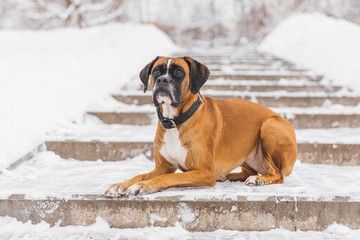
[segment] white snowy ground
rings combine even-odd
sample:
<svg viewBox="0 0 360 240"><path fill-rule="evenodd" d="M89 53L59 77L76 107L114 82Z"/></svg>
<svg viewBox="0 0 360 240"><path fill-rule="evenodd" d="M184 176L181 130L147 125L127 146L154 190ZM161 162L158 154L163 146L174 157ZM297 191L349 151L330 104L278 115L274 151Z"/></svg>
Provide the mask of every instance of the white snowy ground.
<svg viewBox="0 0 360 240"><path fill-rule="evenodd" d="M71 198L71 194L103 194L110 184L128 179L135 175L149 171L153 169L154 163L144 156L140 156L120 162L87 161L67 160L63 159L51 152L42 152L32 160L28 161L11 171L6 171L0 175L0 198L6 198L12 194L26 194L25 198L45 199L50 196L62 198ZM29 222L22 223L13 218L7 217L0 217L0 239L118 239L122 238L133 239L280 239L360 239L360 230L352 230L344 226L335 223L323 232L293 232L281 229L262 232L246 232L219 230L214 232L192 233L183 229L180 224L174 227L163 228L153 227L138 229L113 229L100 217L93 226L74 226L62 227L58 226L50 227L47 223L43 222L34 225ZM305 197L311 200L330 200L335 196L350 196L350 201L360 201L360 174L359 176L360 166L352 167L342 167L336 166L303 164L298 161L291 176L286 178L284 184L255 187L248 187L239 182L227 182L219 183L214 187L169 189L161 192L143 196L147 199L153 199L164 196L181 196L182 200L211 199L235 199L239 196L243 196L250 200L265 200L269 196L280 196Z"/></svg>
<svg viewBox="0 0 360 240"><path fill-rule="evenodd" d="M46 133L57 128L58 124L73 121L80 122L89 105L99 102L104 97L109 95L114 89L118 89L136 75L142 67L158 55L167 55L177 49L165 34L153 26L128 24L113 24L84 29L61 29L48 31L0 30L0 108L1 112L0 125L0 169L7 167L42 142Z"/></svg>
<svg viewBox="0 0 360 240"><path fill-rule="evenodd" d="M279 56L288 59L302 67L309 68L323 74L337 84L344 84L359 92L360 90L360 82L359 78L360 74L360 26L346 21L325 16L319 13L309 13L307 14L301 14L293 15L279 24L265 39L261 44L259 49Z"/></svg>

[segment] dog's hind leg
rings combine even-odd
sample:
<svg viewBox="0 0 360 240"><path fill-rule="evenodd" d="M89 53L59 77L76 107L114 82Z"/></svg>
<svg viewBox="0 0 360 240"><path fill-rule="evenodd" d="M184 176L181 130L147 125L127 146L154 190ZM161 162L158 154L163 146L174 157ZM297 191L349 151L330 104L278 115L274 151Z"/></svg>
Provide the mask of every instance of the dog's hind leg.
<svg viewBox="0 0 360 240"><path fill-rule="evenodd" d="M249 176L244 183L247 185L256 185L254 186L269 184L282 183L284 180L284 176L290 175L296 160L297 148L294 129L288 121L279 116L277 117L272 117L264 121L260 129L260 138L263 157L263 164L266 169L266 174Z"/></svg>
<svg viewBox="0 0 360 240"><path fill-rule="evenodd" d="M241 172L237 173L231 173L227 175L226 176L224 180L235 181L239 181L244 182L249 176L257 174L247 163L245 163L241 165Z"/></svg>
<svg viewBox="0 0 360 240"><path fill-rule="evenodd" d="M267 184L283 183L284 179L284 178L282 174L279 170L274 164L273 160L269 154L266 155L268 156L264 156L264 161L266 161L269 165L268 169L267 174L263 175L253 175L248 177L245 181L245 185L260 186Z"/></svg>

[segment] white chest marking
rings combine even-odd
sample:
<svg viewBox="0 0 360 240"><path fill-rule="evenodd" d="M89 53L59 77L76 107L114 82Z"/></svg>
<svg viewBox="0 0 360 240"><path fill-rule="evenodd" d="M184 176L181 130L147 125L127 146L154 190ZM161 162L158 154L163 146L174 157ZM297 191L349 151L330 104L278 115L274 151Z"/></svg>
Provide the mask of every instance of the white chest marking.
<svg viewBox="0 0 360 240"><path fill-rule="evenodd" d="M187 152L187 150L182 146L180 141L179 136L178 130L174 128L175 129L167 129L165 134L164 137L164 142L165 142L160 151L161 154L165 157L167 161L175 167L178 168L179 164L183 169L187 170L185 163Z"/></svg>
<svg viewBox="0 0 360 240"><path fill-rule="evenodd" d="M179 137L178 129L174 128L172 129L166 129L166 131L164 135L164 144L160 150L160 153L164 156L167 161L175 167L178 168L179 164L183 169L187 170L185 163L187 152L187 150L182 146ZM163 104L163 116L169 118L174 118L174 112L172 108L169 104Z"/></svg>

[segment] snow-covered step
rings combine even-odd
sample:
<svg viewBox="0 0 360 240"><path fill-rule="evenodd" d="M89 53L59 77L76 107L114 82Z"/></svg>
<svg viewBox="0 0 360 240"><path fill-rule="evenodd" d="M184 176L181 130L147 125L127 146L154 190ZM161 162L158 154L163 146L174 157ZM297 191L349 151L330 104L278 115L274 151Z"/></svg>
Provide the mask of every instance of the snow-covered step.
<svg viewBox="0 0 360 240"><path fill-rule="evenodd" d="M149 159L153 159L152 147L153 141L149 139L148 141L137 141L115 140L110 140L106 138L95 137L92 139L71 139L49 140L45 142L48 151L52 151L66 159L71 158L79 160L90 160L95 161L99 159L106 161L119 161L134 157L144 153ZM298 142L298 159L305 163L320 164L327 164L351 166L360 165L360 143L353 144L331 143L310 143Z"/></svg>
<svg viewBox="0 0 360 240"><path fill-rule="evenodd" d="M268 107L306 107L321 106L331 104L339 104L347 106L357 106L360 102L360 97L349 94L337 94L317 93L307 92L285 93L281 91L279 92L245 92L235 91L231 92L227 91L218 91L208 90L206 91L202 91L202 95L218 99L240 98L253 101ZM143 105L151 103L151 92L144 93L140 91L127 91L119 94L114 94L113 97L117 100L124 103L130 104Z"/></svg>
<svg viewBox="0 0 360 240"><path fill-rule="evenodd" d="M151 159L152 157L152 143L156 132L157 122L155 121L150 125L141 126L137 125L108 124L104 124L96 118L89 116L82 124L68 124L59 129L59 131L51 133L47 138L45 142L48 150L53 151L65 158L73 158L81 160L94 160L101 159L109 161L123 160L143 153ZM299 149L297 158L304 162L313 163L324 163L344 165L360 165L360 128L336 128L332 129L296 129L296 135Z"/></svg>
<svg viewBox="0 0 360 240"><path fill-rule="evenodd" d="M189 55L193 58L200 60L220 60L224 59L239 60L261 60L259 61L268 60L283 60L282 58L276 57L272 55L260 54L246 54L226 55L212 55L204 56L193 54L194 55Z"/></svg>
<svg viewBox="0 0 360 240"><path fill-rule="evenodd" d="M222 63L222 64L231 62L232 63L251 63L249 64L258 63L268 63L270 64L274 62L278 62L287 64L290 63L290 62L283 59L271 56L264 57L262 56L234 56L214 57L200 57L192 55L191 57L196 60L200 62L206 63L209 62Z"/></svg>
<svg viewBox="0 0 360 240"><path fill-rule="evenodd" d="M253 92L277 92L281 91L286 93L287 92L324 92L328 93L332 92L336 92L344 88L340 86L328 86L317 83L312 81L306 80L297 80L295 81L286 79L282 79L278 81L256 80L216 80L208 81L201 89L202 91L207 90L230 91ZM137 89L142 90L144 86L138 85Z"/></svg>
<svg viewBox="0 0 360 240"><path fill-rule="evenodd" d="M260 66L244 64L229 64L231 65L225 64L207 64L207 68L208 67L210 71L222 71L226 70L231 69L234 71L246 71L251 70L260 72L265 71L273 71L277 70L281 72L284 71L289 71L302 73L300 72L308 72L308 70L294 66L284 66L279 63L275 62L268 66Z"/></svg>
<svg viewBox="0 0 360 240"><path fill-rule="evenodd" d="M282 61L285 59L277 57L273 55L260 53L256 53L236 54L216 54L202 55L202 54L186 52L187 53L175 53L171 56L176 57L189 56L197 60L202 61L209 61L207 60L214 61L231 60L235 60L248 61L246 60L253 61L270 61L275 60Z"/></svg>
<svg viewBox="0 0 360 240"><path fill-rule="evenodd" d="M219 70L213 70L209 69L210 71L210 75L232 74L235 75L274 75L295 76L295 77L302 76L306 76L310 73L315 76L315 73L307 72L305 73L294 72L294 71L282 69L270 69L259 71L256 69L236 70L230 65L225 65Z"/></svg>
<svg viewBox="0 0 360 240"><path fill-rule="evenodd" d="M294 64L289 62L285 60L281 60L261 59L262 58L254 59L233 59L229 58L213 59L207 59L205 58L199 61L205 64L205 65L210 64L225 64L223 65L230 64L244 64L260 66L268 66L274 64L280 64L286 66L294 66Z"/></svg>
<svg viewBox="0 0 360 240"><path fill-rule="evenodd" d="M152 151L153 141L112 141L104 140L95 137L93 140L77 140L73 139L69 140L50 140L45 142L46 148L48 151L52 151L54 152L63 158L67 159L86 160L95 161L100 159L103 161L119 161L124 160L138 156L142 154L146 155L149 159L153 159L153 155Z"/></svg>
<svg viewBox="0 0 360 240"><path fill-rule="evenodd" d="M259 80L222 80L216 80L208 81L203 87L202 85L201 91L207 90L230 91L253 92L278 92L282 91L283 93L290 92L321 92L330 93L339 91L345 87L339 86L329 86L321 84L316 82L303 79L294 81L295 80L282 79L277 81ZM143 86L137 83L128 84L127 89L136 89L140 91L143 90ZM147 89L151 90L151 86ZM344 89L345 92L348 89Z"/></svg>
<svg viewBox="0 0 360 240"><path fill-rule="evenodd" d="M264 231L279 228L294 231L323 231L335 222L353 229L358 229L360 216L356 210L360 208L360 202L348 200L348 196L335 196L330 199L323 199L319 195L315 201L313 196L303 197L296 197L292 195L270 196L259 196L259 200L255 198L250 200L240 196L236 199L214 200L210 199L182 200L182 196L169 196L145 201L143 197L131 198L108 199L100 195L80 195L64 198L51 197L47 199L40 199L36 198L28 199L23 195L14 195L7 199L0 199L1 206L0 211L0 216L7 216L14 217L19 221L37 223L44 221L53 226L60 222L60 226L86 226L94 224L98 216L102 218L113 228L173 227L179 224L188 231L214 231L219 229L243 231Z"/></svg>
<svg viewBox="0 0 360 240"><path fill-rule="evenodd" d="M279 114L290 121L295 129L311 128L360 128L360 113L354 114L333 114L323 113L317 114L309 113L291 113L287 112L283 113L280 112ZM140 125L147 125L153 123L156 118L156 114L155 109L153 111L131 112L110 112L92 111L87 113L89 114L98 117L101 121L107 124L117 124Z"/></svg>
<svg viewBox="0 0 360 240"><path fill-rule="evenodd" d="M273 81L285 79L295 80L299 79L303 80L320 81L322 78L322 76L313 76L295 73L296 74L289 74L291 73L286 74L272 73L267 74L261 73L252 73L254 74L248 73L233 73L213 72L215 73L210 73L209 80L217 80L221 79L228 80L264 80Z"/></svg>
<svg viewBox="0 0 360 240"><path fill-rule="evenodd" d="M138 125L148 125L154 122L156 115L155 108L154 111L129 112L113 112L93 111L89 111L88 114L95 116L100 119L103 123L108 124L117 124Z"/></svg>
<svg viewBox="0 0 360 240"><path fill-rule="evenodd" d="M31 221L36 224L43 220L51 225L89 225L94 223L97 217L101 217L109 223L111 227L122 228L133 228L153 226L167 227L179 224L187 230L200 231L213 231L217 229L248 231L253 230L257 231L282 228L294 231L299 230L323 230L335 222L354 229L358 228L360 221L360 191L358 187L360 183L360 166L348 167L306 164L298 161L295 165L292 174L285 179L284 183L257 187L249 187L240 182L219 182L213 187L201 187L169 189L153 194L134 197L106 198L102 195L111 183L127 180L135 175L150 171L154 168L154 163L141 156L120 162L87 161L65 160L51 152L43 152L15 169L0 175L0 216L11 216L23 222Z"/></svg>
<svg viewBox="0 0 360 240"><path fill-rule="evenodd" d="M334 92L338 91L342 88L340 87L336 87L328 88L327 86L321 85L312 86L310 85L281 85L277 84L259 85L255 85L233 84L213 84L212 82L208 82L207 84L202 87L202 90L208 90L231 91L238 91L261 92L276 92L280 91L289 92Z"/></svg>

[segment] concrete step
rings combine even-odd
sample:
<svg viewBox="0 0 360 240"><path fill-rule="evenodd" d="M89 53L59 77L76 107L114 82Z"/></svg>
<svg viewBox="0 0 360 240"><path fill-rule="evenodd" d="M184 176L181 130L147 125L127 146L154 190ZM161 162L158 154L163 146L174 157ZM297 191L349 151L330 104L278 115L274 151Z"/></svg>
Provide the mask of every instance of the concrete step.
<svg viewBox="0 0 360 240"><path fill-rule="evenodd" d="M202 91L203 96L207 96L215 99L219 99L240 98L253 101L268 107L305 107L322 106L326 103L335 104L339 104L349 106L357 106L360 102L360 97L356 96L341 96L329 94L296 93L290 94L286 94L280 93L276 96L271 95L271 93L249 93L235 92L221 91L223 92L215 91ZM119 101L128 104L133 104L140 105L151 104L151 96L149 92L145 94L140 92L123 92L125 93L113 95L114 98Z"/></svg>
<svg viewBox="0 0 360 240"><path fill-rule="evenodd" d="M103 140L94 138L94 140L57 140L49 140L45 142L48 151L52 151L63 158L67 159L71 158L79 160L87 160L94 161L101 159L104 161L114 161L125 160L137 156L144 153L149 159L153 159L152 148L152 141L139 141L135 142L121 141L113 141ZM321 164L327 164L353 166L360 165L360 144L311 143L306 143L298 142L298 159L304 163Z"/></svg>
<svg viewBox="0 0 360 240"><path fill-rule="evenodd" d="M249 61L251 60L234 60L228 59L224 60L204 60L200 62L206 65L247 65L251 66L251 70L253 66L260 67L264 67L283 68L297 68L296 65L286 61L272 60L267 60L261 61L255 60Z"/></svg>
<svg viewBox="0 0 360 240"><path fill-rule="evenodd" d="M218 62L229 61L234 62L238 61L239 62L247 62L251 63L258 62L269 62L267 63L275 62L275 61L288 63L290 62L283 59L272 56L234 56L218 57L214 56L210 57L203 57L195 56L191 56L192 58L198 60L196 61L205 62L211 61Z"/></svg>
<svg viewBox="0 0 360 240"><path fill-rule="evenodd" d="M89 225L94 223L97 217L101 217L109 223L111 227L128 228L158 226L165 227L179 224L187 230L200 231L213 231L217 229L226 229L247 231L252 230L267 230L279 227L290 230L323 230L334 222L353 228L358 228L360 219L359 205L360 201L360 192L358 186L360 181L359 166L336 166L307 164L297 161L291 175L286 178L284 183L255 187L249 187L240 182L218 182L212 187L200 187L174 188L147 195L115 198L104 198L103 193L112 183L124 181L138 174L151 171L154 167L154 163L141 156L125 161L114 162L94 161L80 161L63 159L51 152L41 152L36 155L32 161L23 162L22 166L0 175L0 216L10 216L24 222L38 223L42 220L52 225L68 226L73 225Z"/></svg>
<svg viewBox="0 0 360 240"><path fill-rule="evenodd" d="M277 81L283 79L289 79L294 80L303 79L313 81L320 81L322 78L322 76L312 76L295 73L296 74L268 74L256 73L252 74L240 73L234 73L228 74L220 72L213 72L215 73L210 73L209 80L223 79L230 80L260 80Z"/></svg>
<svg viewBox="0 0 360 240"><path fill-rule="evenodd" d="M278 113L285 118L289 120L296 129L315 128L360 128L360 114L330 114L322 113L318 114L308 113L282 113ZM154 122L154 119L156 119L156 115L155 110L150 112L88 112L88 114L98 117L101 121L107 124L116 124L139 125L148 125Z"/></svg>
<svg viewBox="0 0 360 240"><path fill-rule="evenodd" d="M221 60L203 60L200 62L206 65L247 65L252 66L271 67L271 66L276 67L282 66L285 67L295 67L295 65L291 63L282 61L265 61L267 60L261 61L255 60L251 61L247 60L238 60L225 59Z"/></svg>
<svg viewBox="0 0 360 240"><path fill-rule="evenodd" d="M295 66L285 66L280 63L273 63L273 64L266 66L261 66L245 64L207 64L208 69L211 71L223 71L228 69L232 69L234 71L250 71L248 70L260 72L267 71L278 71L282 72L285 71L300 72L298 73L304 72L308 72L308 70L307 69L299 68Z"/></svg>
<svg viewBox="0 0 360 240"><path fill-rule="evenodd" d="M173 57L184 56L189 56L196 59L207 60L207 59L212 60L233 59L240 59L242 60L251 59L264 60L262 59L268 60L266 59L275 60L283 60L283 58L280 58L270 54L258 53L254 53L234 54L229 53L227 54L204 54L192 53L186 52L188 53L176 53L172 54Z"/></svg>
<svg viewBox="0 0 360 240"><path fill-rule="evenodd" d="M136 125L147 125L151 124L156 116L156 114L154 111L150 112L111 112L89 111L88 114L95 116L100 119L103 123L108 124L117 124Z"/></svg>
<svg viewBox="0 0 360 240"><path fill-rule="evenodd" d="M154 142L148 141L135 141L131 142L123 141L106 141L96 140L86 141L68 140L62 141L51 140L45 142L46 148L48 151L52 151L63 158L67 159L70 158L78 160L84 160L95 161L99 159L106 161L115 161L124 160L135 157L141 154L143 154L149 158L149 159L153 159L152 148Z"/></svg>
<svg viewBox="0 0 360 240"><path fill-rule="evenodd" d="M277 92L281 91L286 92L318 92L333 93L345 88L340 86L327 86L320 84L316 82L305 80L298 80L296 81L283 79L279 81L255 80L216 80L208 81L201 89L202 91L207 90L229 91L252 92ZM137 84L129 84L127 90L135 89L139 91L143 91L143 85ZM151 86L149 86L148 90L151 90Z"/></svg>
<svg viewBox="0 0 360 240"><path fill-rule="evenodd" d="M257 92L274 92L278 91L293 92L334 92L338 91L343 87L337 87L327 88L326 86L322 85L314 85L316 86L308 85L276 85L278 84L270 85L234 85L236 84L230 85L226 85L212 84L212 80L202 87L202 90L208 90L231 91L241 91L246 92L244 91Z"/></svg>
<svg viewBox="0 0 360 240"><path fill-rule="evenodd" d="M360 224L360 213L355 209L360 209L360 202L350 200L346 197L336 197L332 199L322 199L314 200L310 197L274 196L249 200L245 197L240 196L236 199L212 200L205 199L189 200L182 200L180 196L168 197L160 197L156 199L146 200L141 197L131 198L108 199L100 195L75 195L69 198L27 199L24 194L11 195L8 199L0 199L0 215L14 217L19 221L26 222L30 220L33 224L44 221L53 226L60 222L60 226L81 225L91 225L95 223L98 216L109 222L110 227L117 228L169 227L179 224L185 229L191 231L214 231L219 229L245 231L261 231L281 228L293 231L322 231L335 222L356 230Z"/></svg>

